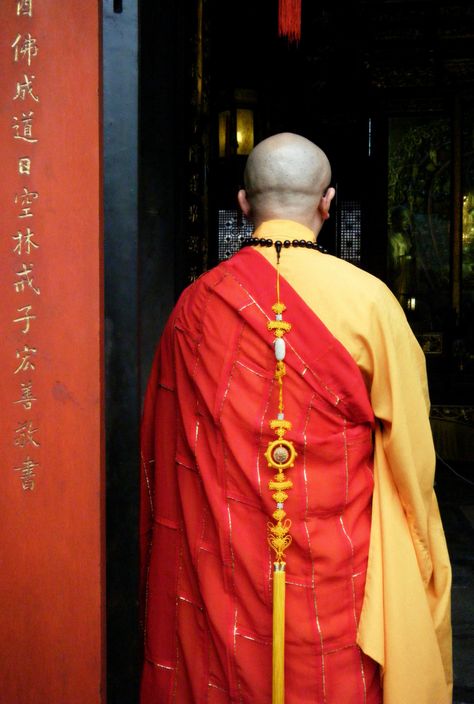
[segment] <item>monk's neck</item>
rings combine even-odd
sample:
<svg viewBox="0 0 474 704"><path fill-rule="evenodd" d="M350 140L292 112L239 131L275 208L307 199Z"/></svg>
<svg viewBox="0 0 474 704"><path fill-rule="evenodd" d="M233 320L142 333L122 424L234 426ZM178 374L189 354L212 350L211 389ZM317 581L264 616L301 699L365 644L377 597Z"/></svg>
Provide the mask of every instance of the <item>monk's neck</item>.
<svg viewBox="0 0 474 704"><path fill-rule="evenodd" d="M272 219L260 223L253 233L253 237L284 241L284 240L292 239L315 241L317 237L317 233L305 225L292 220Z"/></svg>

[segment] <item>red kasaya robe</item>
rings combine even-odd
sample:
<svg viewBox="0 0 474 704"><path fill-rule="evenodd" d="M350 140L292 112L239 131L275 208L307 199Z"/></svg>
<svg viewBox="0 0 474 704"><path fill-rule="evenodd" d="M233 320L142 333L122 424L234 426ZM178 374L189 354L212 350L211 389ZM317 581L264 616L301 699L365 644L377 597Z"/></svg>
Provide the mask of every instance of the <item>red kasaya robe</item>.
<svg viewBox="0 0 474 704"><path fill-rule="evenodd" d="M181 297L167 325L155 358L145 402L142 435L142 506L141 521L145 646L140 704L230 704L266 704L271 702L272 614L272 554L267 541L267 525L275 506L267 482L273 477L262 454L274 436L268 421L276 417L278 396L274 376L273 336L266 327L275 299L275 270L259 253L248 248L201 277ZM281 279L281 299L286 305L285 319L293 324L287 336L286 375L284 382L285 417L294 425L287 435L299 453L294 468L286 472L294 483L284 507L291 521L293 541L286 554L287 565L285 666L286 704L379 704L381 700L378 666L356 646L357 627L363 599L370 537L374 417L363 378L354 360L292 288Z"/></svg>

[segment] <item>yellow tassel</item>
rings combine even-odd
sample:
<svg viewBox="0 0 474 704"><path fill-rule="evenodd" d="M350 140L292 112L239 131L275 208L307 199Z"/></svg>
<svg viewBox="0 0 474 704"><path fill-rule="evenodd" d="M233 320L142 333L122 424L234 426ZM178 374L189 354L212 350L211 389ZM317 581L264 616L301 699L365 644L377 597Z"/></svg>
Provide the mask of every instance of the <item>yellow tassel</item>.
<svg viewBox="0 0 474 704"><path fill-rule="evenodd" d="M276 523L268 522L268 541L276 556L273 577L273 654L272 677L272 704L284 704L285 698L284 663L285 637L285 570L284 553L293 540L289 532L292 521L285 516L284 503L288 497L286 491L294 485L285 475L286 470L293 467L297 453L291 440L284 439L285 432L291 429L291 422L285 419L283 397L283 378L287 371L281 355L283 346L283 359L284 357L284 345L279 344L286 333L291 330L291 324L281 319L286 307L280 300L280 276L279 265L282 242L276 241L275 246L277 254L277 277L276 284L277 302L271 307L275 314L275 321L268 321L267 328L274 332L276 364L274 377L278 383L279 390L278 407L278 418L270 420L270 426L276 433L277 439L269 442L265 454L269 468L277 472L268 484L268 488L273 492L272 497L277 505L272 515Z"/></svg>
<svg viewBox="0 0 474 704"><path fill-rule="evenodd" d="M274 562L273 585L273 660L272 683L272 704L284 704L284 657L285 635L285 568L286 564L283 562Z"/></svg>

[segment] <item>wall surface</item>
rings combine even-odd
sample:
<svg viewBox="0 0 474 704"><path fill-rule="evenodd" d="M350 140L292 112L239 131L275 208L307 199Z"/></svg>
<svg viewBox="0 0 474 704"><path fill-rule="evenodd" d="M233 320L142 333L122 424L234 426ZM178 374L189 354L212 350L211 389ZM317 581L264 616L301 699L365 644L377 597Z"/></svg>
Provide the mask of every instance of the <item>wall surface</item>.
<svg viewBox="0 0 474 704"><path fill-rule="evenodd" d="M97 704L103 701L104 638L103 617L104 560L103 555L103 425L101 179L99 6L96 0L62 3L55 0L9 0L0 4L0 283L1 287L0 330L1 485L0 490L0 701L9 704Z"/></svg>

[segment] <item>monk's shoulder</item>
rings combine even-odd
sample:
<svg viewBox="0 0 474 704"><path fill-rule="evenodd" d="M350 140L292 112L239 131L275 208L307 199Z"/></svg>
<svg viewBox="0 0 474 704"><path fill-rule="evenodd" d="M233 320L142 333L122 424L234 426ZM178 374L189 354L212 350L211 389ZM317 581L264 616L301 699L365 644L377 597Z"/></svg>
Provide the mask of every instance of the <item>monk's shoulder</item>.
<svg viewBox="0 0 474 704"><path fill-rule="evenodd" d="M344 291L350 296L356 295L364 299L375 303L388 301L392 302L394 296L388 287L381 279L359 267L347 261L334 256L327 254L322 261L321 264L325 271L327 276L333 283L334 288L340 291Z"/></svg>
<svg viewBox="0 0 474 704"><path fill-rule="evenodd" d="M184 289L179 298L174 311L174 321L177 325L191 330L196 328L202 321L203 316L209 313L209 307L212 307L213 294L229 277L229 273L224 261L199 276L196 280Z"/></svg>

